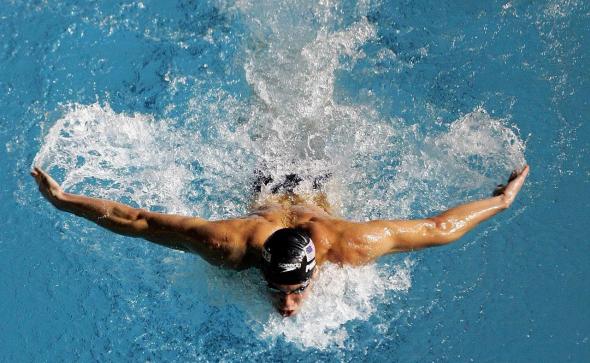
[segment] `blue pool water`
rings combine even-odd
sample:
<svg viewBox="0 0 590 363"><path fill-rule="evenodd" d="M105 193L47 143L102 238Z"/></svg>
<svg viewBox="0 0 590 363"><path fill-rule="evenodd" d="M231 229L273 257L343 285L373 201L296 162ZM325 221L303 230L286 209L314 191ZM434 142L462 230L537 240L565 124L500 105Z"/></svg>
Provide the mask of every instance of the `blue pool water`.
<svg viewBox="0 0 590 363"><path fill-rule="evenodd" d="M226 361L529 362L586 362L590 360L590 266L590 242L585 229L590 217L590 133L587 118L590 113L590 3L586 1L303 1L30 1L4 1L0 9L0 276L0 361ZM68 191L112 199L154 210L220 219L246 213L253 170L259 166L275 176L294 171L303 175L333 174L327 190L331 201L344 217L360 220L380 218L413 218L431 215L463 201L484 197L515 168L530 163L532 173L513 207L452 245L408 254L387 256L377 263L356 269L325 265L308 303L298 317L284 320L271 310L257 271L231 272L206 265L200 258L106 232L92 224L54 210L40 197L28 173L33 163L45 167Z"/></svg>

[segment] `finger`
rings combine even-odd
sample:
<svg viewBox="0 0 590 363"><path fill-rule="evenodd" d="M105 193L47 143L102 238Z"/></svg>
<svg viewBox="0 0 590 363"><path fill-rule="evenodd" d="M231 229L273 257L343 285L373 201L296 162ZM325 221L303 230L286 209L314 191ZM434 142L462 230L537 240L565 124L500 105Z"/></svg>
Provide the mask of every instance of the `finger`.
<svg viewBox="0 0 590 363"><path fill-rule="evenodd" d="M45 171L38 167L36 167L36 169L37 173L43 176L45 176L48 174Z"/></svg>
<svg viewBox="0 0 590 363"><path fill-rule="evenodd" d="M40 182L40 176L37 172L33 171L32 173L31 171L31 174L35 180L38 185Z"/></svg>
<svg viewBox="0 0 590 363"><path fill-rule="evenodd" d="M47 178L44 174L41 178L43 185L47 187L48 189L50 186L50 182L48 178Z"/></svg>
<svg viewBox="0 0 590 363"><path fill-rule="evenodd" d="M528 174L528 167L525 167L518 175L516 179L520 184L524 183L524 181L526 178Z"/></svg>
<svg viewBox="0 0 590 363"><path fill-rule="evenodd" d="M50 179L49 175L44 171L40 168L35 166L34 169L35 175L38 180L43 181Z"/></svg>
<svg viewBox="0 0 590 363"><path fill-rule="evenodd" d="M42 171L37 167L34 167L32 171L31 170L31 175L36 178L35 179L39 180L39 177L40 179L42 175Z"/></svg>
<svg viewBox="0 0 590 363"><path fill-rule="evenodd" d="M515 169L511 174L508 181L509 182L515 179L516 179L519 174Z"/></svg>
<svg viewBox="0 0 590 363"><path fill-rule="evenodd" d="M506 185L502 184L498 184L500 185L497 185L492 194L492 196L497 196L503 194L506 188Z"/></svg>

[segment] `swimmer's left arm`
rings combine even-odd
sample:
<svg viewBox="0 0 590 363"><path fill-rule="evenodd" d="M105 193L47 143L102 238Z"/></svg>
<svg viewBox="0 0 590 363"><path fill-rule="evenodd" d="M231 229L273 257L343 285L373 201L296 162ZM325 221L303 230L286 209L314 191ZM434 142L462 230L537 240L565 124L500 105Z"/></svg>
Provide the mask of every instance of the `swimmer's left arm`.
<svg viewBox="0 0 590 363"><path fill-rule="evenodd" d="M388 223L392 232L390 241L393 252L406 251L447 244L456 241L479 224L500 212L510 207L528 175L529 169L528 164L519 172L512 175L508 183L495 192L493 197L480 200L460 205L450 209L436 216L421 220L405 221L392 221Z"/></svg>
<svg viewBox="0 0 590 363"><path fill-rule="evenodd" d="M436 216L417 220L376 220L363 223L347 223L342 230L341 239L358 250L359 262L364 263L388 253L408 251L447 244L457 240L480 223L506 209L511 205L522 186L529 172L529 167L525 166L522 170L511 178L506 186L501 188L493 197L460 205L450 209Z"/></svg>

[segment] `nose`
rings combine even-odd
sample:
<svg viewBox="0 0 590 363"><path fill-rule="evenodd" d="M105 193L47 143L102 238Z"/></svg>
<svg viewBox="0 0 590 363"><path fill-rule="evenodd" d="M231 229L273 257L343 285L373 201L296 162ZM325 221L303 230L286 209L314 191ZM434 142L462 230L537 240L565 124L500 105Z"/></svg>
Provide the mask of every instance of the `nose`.
<svg viewBox="0 0 590 363"><path fill-rule="evenodd" d="M297 307L297 300L295 296L291 295L282 295L279 300L279 306L280 310L287 311L295 310Z"/></svg>
<svg viewBox="0 0 590 363"><path fill-rule="evenodd" d="M281 305L284 307L290 307L296 305L296 301L295 297L291 294L289 295L282 295L280 299Z"/></svg>

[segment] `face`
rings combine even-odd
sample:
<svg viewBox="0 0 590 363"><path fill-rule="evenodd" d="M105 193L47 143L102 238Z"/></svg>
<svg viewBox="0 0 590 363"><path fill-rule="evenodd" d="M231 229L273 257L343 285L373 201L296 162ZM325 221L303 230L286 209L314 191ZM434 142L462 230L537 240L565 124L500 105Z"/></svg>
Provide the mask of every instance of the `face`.
<svg viewBox="0 0 590 363"><path fill-rule="evenodd" d="M274 305L282 316L287 317L295 315L301 307L304 301L310 293L311 279L309 282L289 285L281 284L275 284L269 281L268 280L269 291L272 297Z"/></svg>

